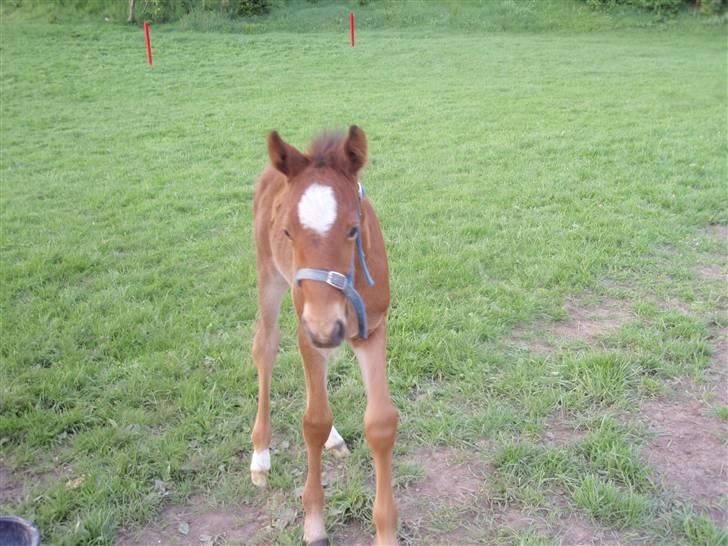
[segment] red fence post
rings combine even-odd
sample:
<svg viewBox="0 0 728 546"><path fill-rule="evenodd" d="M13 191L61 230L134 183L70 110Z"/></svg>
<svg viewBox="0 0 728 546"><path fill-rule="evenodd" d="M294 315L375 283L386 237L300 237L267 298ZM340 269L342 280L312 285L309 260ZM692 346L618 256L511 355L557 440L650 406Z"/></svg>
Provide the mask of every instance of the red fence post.
<svg viewBox="0 0 728 546"><path fill-rule="evenodd" d="M355 39L354 18L354 13L350 11L350 23L351 43L351 47L355 47Z"/></svg>
<svg viewBox="0 0 728 546"><path fill-rule="evenodd" d="M145 37L146 41L146 45L148 57L148 61L149 65L152 65L152 55L151 44L150 40L149 25L145 20L144 25Z"/></svg>

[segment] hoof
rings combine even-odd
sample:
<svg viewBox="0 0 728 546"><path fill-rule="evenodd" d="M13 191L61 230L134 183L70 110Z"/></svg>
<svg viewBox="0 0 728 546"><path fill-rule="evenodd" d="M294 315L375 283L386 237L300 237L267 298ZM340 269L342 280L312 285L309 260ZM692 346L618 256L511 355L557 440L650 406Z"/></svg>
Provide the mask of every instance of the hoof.
<svg viewBox="0 0 728 546"><path fill-rule="evenodd" d="M340 444L335 445L328 448L331 453L337 458L343 458L347 457L350 453L345 443L341 442Z"/></svg>
<svg viewBox="0 0 728 546"><path fill-rule="evenodd" d="M332 426L329 436L324 446L333 453L335 457L340 458L346 457L350 453L347 447L343 438L339 434L336 429Z"/></svg>
<svg viewBox="0 0 728 546"><path fill-rule="evenodd" d="M322 538L324 539L315 540L317 541L308 544L307 546L329 546L330 542L329 544L328 538Z"/></svg>
<svg viewBox="0 0 728 546"><path fill-rule="evenodd" d="M266 487L267 483L267 472L263 471L251 471L251 479L254 485L260 488Z"/></svg>
<svg viewBox="0 0 728 546"><path fill-rule="evenodd" d="M270 451L266 447L266 449L254 452L252 458L250 467L252 483L258 487L265 487L267 482L267 474L271 467L270 460Z"/></svg>

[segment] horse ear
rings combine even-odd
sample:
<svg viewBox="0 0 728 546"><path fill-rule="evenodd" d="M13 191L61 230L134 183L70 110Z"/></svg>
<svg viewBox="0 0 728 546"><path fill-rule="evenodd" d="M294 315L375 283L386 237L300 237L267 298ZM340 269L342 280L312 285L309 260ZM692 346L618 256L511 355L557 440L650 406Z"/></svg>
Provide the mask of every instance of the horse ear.
<svg viewBox="0 0 728 546"><path fill-rule="evenodd" d="M349 130L346 140L343 147L347 169L352 175L356 175L362 167L366 164L367 158L367 138L363 130L356 125L352 125Z"/></svg>
<svg viewBox="0 0 728 546"><path fill-rule="evenodd" d="M294 147L284 141L276 131L272 131L268 137L268 150L271 163L276 169L288 177L289 179L294 177L304 169L308 164L308 159L299 151Z"/></svg>

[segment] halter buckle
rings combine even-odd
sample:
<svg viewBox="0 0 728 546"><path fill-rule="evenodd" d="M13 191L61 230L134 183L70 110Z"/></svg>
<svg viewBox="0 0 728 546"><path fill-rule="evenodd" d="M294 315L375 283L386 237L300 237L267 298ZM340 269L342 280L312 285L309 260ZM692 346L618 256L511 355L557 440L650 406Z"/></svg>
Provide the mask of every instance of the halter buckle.
<svg viewBox="0 0 728 546"><path fill-rule="evenodd" d="M347 277L339 272L333 271L328 271L327 276L325 282L331 286L340 290L344 291L347 285Z"/></svg>

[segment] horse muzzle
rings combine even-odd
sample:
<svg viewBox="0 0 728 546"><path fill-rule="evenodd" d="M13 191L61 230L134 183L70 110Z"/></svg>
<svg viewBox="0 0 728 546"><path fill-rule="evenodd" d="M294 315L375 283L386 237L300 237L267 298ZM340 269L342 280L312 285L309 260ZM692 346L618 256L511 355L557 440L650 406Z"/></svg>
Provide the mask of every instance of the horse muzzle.
<svg viewBox="0 0 728 546"><path fill-rule="evenodd" d="M308 322L304 319L303 324L304 332L316 348L334 348L339 346L344 338L346 329L343 321L337 320L330 326L324 329L317 328L315 331L310 328Z"/></svg>

